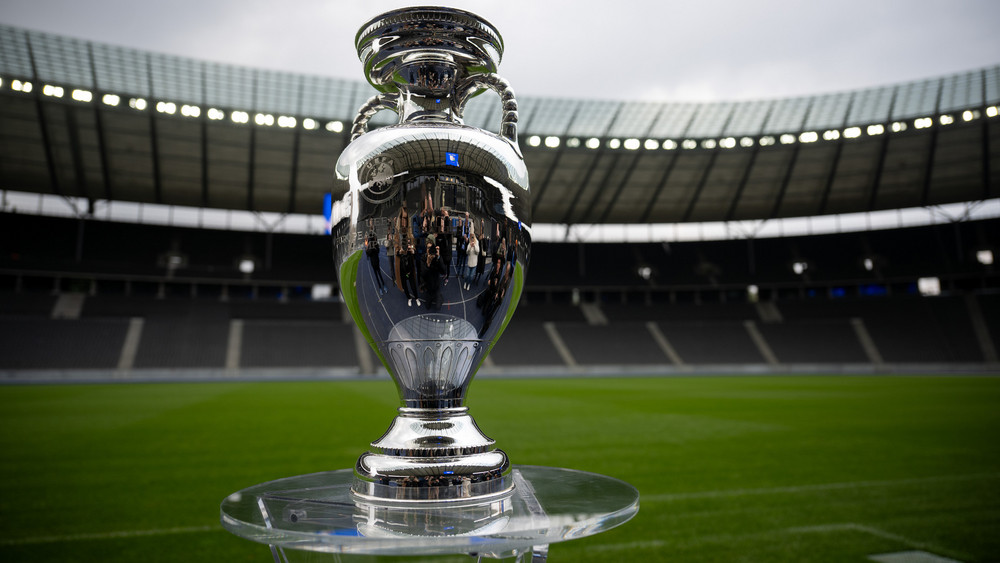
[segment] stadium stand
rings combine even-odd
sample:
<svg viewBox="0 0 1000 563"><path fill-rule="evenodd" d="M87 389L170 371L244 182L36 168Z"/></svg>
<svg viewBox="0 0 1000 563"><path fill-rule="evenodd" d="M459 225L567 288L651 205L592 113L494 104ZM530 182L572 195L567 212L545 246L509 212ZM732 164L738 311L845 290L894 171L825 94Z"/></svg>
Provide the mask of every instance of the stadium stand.
<svg viewBox="0 0 1000 563"><path fill-rule="evenodd" d="M760 101L697 103L519 99L519 133L532 184L534 222L565 230L564 242L534 242L521 306L486 366L507 371L525 368L570 369L657 366L660 370L809 368L893 370L897 366L995 367L1000 346L1000 277L985 253L1000 251L1000 218L971 221L959 214L933 225L909 226L903 209L965 204L966 213L1000 193L1000 65L935 78L835 94ZM0 25L0 282L0 371L41 370L256 370L330 368L346 373L368 373L378 368L336 298L336 273L320 216L335 156L348 144L353 113L373 92L365 83L231 66L93 43ZM698 220L736 228L725 240L670 239L612 244L581 242L595 225L689 227ZM770 221L805 216L830 224L838 213L864 214L895 209L896 228L817 235L809 229L758 237ZM465 123L493 130L499 105L487 94L469 102ZM38 195L37 206L8 205L8 192ZM941 296L923 296L919 279L937 279ZM386 111L371 120L372 128L392 123ZM182 207L195 215L176 222L171 215Z"/></svg>

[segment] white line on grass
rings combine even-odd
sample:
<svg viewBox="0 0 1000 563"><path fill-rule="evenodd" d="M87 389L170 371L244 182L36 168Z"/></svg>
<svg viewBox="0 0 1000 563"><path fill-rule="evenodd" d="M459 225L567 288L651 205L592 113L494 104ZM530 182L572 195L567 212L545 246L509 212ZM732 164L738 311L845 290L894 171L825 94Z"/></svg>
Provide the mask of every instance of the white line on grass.
<svg viewBox="0 0 1000 563"><path fill-rule="evenodd" d="M720 498L744 496L838 490L848 489L948 482L1000 478L1000 473L981 473L983 474L952 475L918 478L870 481L861 481L764 488L719 490L684 493L669 493L641 496L641 502L666 502L680 500L710 498Z"/></svg>
<svg viewBox="0 0 1000 563"><path fill-rule="evenodd" d="M91 540L100 540L165 535L218 531L222 530L221 526L216 525L210 526L202 526L180 527L144 530L136 530L90 533L73 534L54 536L43 536L9 539L0 539L0 545L8 546L17 545L37 544Z"/></svg>
<svg viewBox="0 0 1000 563"><path fill-rule="evenodd" d="M678 538L674 540L649 540L592 546L587 549L602 551L614 551L634 549L661 549L667 547L692 547L702 545L723 543L730 544L736 541L757 540L762 538L815 533L861 532L900 543L912 548L918 548L939 553L950 551L943 549L939 546L918 541L870 526L856 523L838 523L810 526L806 526L769 530L761 532L741 534L717 534Z"/></svg>

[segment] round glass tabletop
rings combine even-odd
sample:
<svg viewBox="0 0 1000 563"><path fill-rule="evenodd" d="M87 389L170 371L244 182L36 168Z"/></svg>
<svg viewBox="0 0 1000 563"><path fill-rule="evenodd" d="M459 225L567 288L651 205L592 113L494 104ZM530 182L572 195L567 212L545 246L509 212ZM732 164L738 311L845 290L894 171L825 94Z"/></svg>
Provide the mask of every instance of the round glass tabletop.
<svg viewBox="0 0 1000 563"><path fill-rule="evenodd" d="M354 477L352 470L347 469L290 477L253 486L229 495L221 504L221 522L226 529L241 537L280 548L333 553L394 555L421 555L467 553L488 557L507 557L523 553L537 547L596 534L626 522L638 512L639 492L628 483L606 476L568 469L532 466L513 466L514 488L510 493L480 501L368 502L355 498L350 490Z"/></svg>

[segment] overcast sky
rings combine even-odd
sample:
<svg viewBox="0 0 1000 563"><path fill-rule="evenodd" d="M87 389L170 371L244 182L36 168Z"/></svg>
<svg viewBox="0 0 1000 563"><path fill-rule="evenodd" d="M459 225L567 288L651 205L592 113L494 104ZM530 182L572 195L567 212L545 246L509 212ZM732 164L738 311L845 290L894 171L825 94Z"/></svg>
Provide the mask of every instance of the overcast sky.
<svg viewBox="0 0 1000 563"><path fill-rule="evenodd" d="M845 0L759 1L702 0L682 2L625 0L559 2L543 0L483 0L447 3L480 14L494 24L505 38L506 52L499 71L521 95L674 101L732 100L781 97L839 91L927 78L1000 63L1000 0ZM352 42L359 26L375 15L407 4L397 1L283 0L170 0L162 2L139 0L0 0L0 23L119 45L215 61L358 80L364 79Z"/></svg>

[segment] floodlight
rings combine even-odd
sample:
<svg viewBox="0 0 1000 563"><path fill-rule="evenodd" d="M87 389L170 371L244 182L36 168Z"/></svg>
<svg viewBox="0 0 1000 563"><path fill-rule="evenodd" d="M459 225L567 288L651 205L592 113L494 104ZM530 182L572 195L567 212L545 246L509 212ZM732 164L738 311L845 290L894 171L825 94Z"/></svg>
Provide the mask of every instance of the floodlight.
<svg viewBox="0 0 1000 563"><path fill-rule="evenodd" d="M933 125L933 121L931 117L921 117L923 118L918 118L914 120L914 127L918 129L922 129L931 127Z"/></svg>
<svg viewBox="0 0 1000 563"><path fill-rule="evenodd" d="M906 122L899 121L891 123L891 132L901 132L906 130L907 126Z"/></svg>
<svg viewBox="0 0 1000 563"><path fill-rule="evenodd" d="M245 111L235 111L231 112L230 117L233 122L243 124L248 123L249 119L249 114Z"/></svg>
<svg viewBox="0 0 1000 563"><path fill-rule="evenodd" d="M317 121L311 118L304 118L303 121L303 128L309 130L313 130L318 129L319 125Z"/></svg>
<svg viewBox="0 0 1000 563"><path fill-rule="evenodd" d="M586 147L590 149L595 149L599 148L600 144L600 140L597 138L589 138L586 143Z"/></svg>
<svg viewBox="0 0 1000 563"><path fill-rule="evenodd" d="M145 110L147 106L147 101L142 98L130 98L129 103L129 107L136 110L141 111Z"/></svg>
<svg viewBox="0 0 1000 563"><path fill-rule="evenodd" d="M856 138L860 137L861 133L861 127L850 127L844 130L844 137L849 139Z"/></svg>
<svg viewBox="0 0 1000 563"><path fill-rule="evenodd" d="M655 150L659 148L660 144L657 140L653 139L646 139L643 145L646 150Z"/></svg>
<svg viewBox="0 0 1000 563"><path fill-rule="evenodd" d="M256 125L263 126L270 126L274 125L275 121L274 116L270 114L261 113L257 113L254 117L254 121Z"/></svg>
<svg viewBox="0 0 1000 563"><path fill-rule="evenodd" d="M616 149L620 148L621 144L620 140L616 138L609 140L608 145L608 147L612 149Z"/></svg>
<svg viewBox="0 0 1000 563"><path fill-rule="evenodd" d="M795 274L800 275L804 273L808 268L807 262L803 261L797 261L792 264L792 269Z"/></svg>
<svg viewBox="0 0 1000 563"><path fill-rule="evenodd" d="M91 102L93 98L93 95L91 91L80 89L74 89L71 93L72 99L82 102Z"/></svg>
<svg viewBox="0 0 1000 563"><path fill-rule="evenodd" d="M344 126L343 122L339 121L331 121L326 124L325 129L331 132L338 133L343 132Z"/></svg>
<svg viewBox="0 0 1000 563"><path fill-rule="evenodd" d="M704 139L701 144L702 148L709 149L713 149L715 148L717 144L716 140L712 139Z"/></svg>
<svg viewBox="0 0 1000 563"><path fill-rule="evenodd" d="M837 130L828 130L823 132L823 139L829 141L836 140L840 138L840 132Z"/></svg>
<svg viewBox="0 0 1000 563"><path fill-rule="evenodd" d="M567 147L574 148L580 147L581 143L581 142L579 138L574 137L569 139L568 139L566 143Z"/></svg>
<svg viewBox="0 0 1000 563"><path fill-rule="evenodd" d="M924 296L935 296L940 295L941 291L940 280L938 277L926 277L917 279L917 284L919 293Z"/></svg>
<svg viewBox="0 0 1000 563"><path fill-rule="evenodd" d="M62 87L53 85L45 84L42 89L42 94L46 96L55 97L62 97L64 93L64 89Z"/></svg>
<svg viewBox="0 0 1000 563"><path fill-rule="evenodd" d="M637 150L641 145L640 139L633 138L629 138L624 141L624 148L628 150Z"/></svg>
<svg viewBox="0 0 1000 563"><path fill-rule="evenodd" d="M729 149L736 147L736 139L733 137L728 137L720 140L719 144L722 148Z"/></svg>
<svg viewBox="0 0 1000 563"><path fill-rule="evenodd" d="M255 268L255 264L253 259L248 258L244 258L239 261L238 269L241 273L246 274L250 274L254 272Z"/></svg>
<svg viewBox="0 0 1000 563"><path fill-rule="evenodd" d="M207 112L207 117L211 120L220 120L225 117L225 113L221 110L217 108L210 108Z"/></svg>
<svg viewBox="0 0 1000 563"><path fill-rule="evenodd" d="M529 137L527 142L529 146L536 147L540 146L541 142L541 137L537 135L533 135Z"/></svg>
<svg viewBox="0 0 1000 563"><path fill-rule="evenodd" d="M948 114L943 114L939 117L939 121L941 125L948 125L953 123L954 122L954 118L952 115Z"/></svg>
<svg viewBox="0 0 1000 563"><path fill-rule="evenodd" d="M157 112L168 114L174 114L177 108L175 103L169 102L159 101L155 107Z"/></svg>
<svg viewBox="0 0 1000 563"><path fill-rule="evenodd" d="M559 137L555 136L547 136L544 141L545 146L549 148L557 148L560 143Z"/></svg>
<svg viewBox="0 0 1000 563"><path fill-rule="evenodd" d="M663 141L662 148L666 150L672 150L677 149L678 145L676 141L669 139Z"/></svg>
<svg viewBox="0 0 1000 563"><path fill-rule="evenodd" d="M993 254L992 250L986 249L982 250L978 250L976 253L976 258L979 263L985 265L992 265L994 260Z"/></svg>
<svg viewBox="0 0 1000 563"><path fill-rule="evenodd" d="M799 137L799 141L803 143L810 143L818 141L819 137L818 133L814 131L808 131L800 134Z"/></svg>
<svg viewBox="0 0 1000 563"><path fill-rule="evenodd" d="M106 105L113 106L117 106L120 102L120 97L117 95L111 93L102 95L102 102Z"/></svg>
<svg viewBox="0 0 1000 563"><path fill-rule="evenodd" d="M681 142L681 147L688 150L697 148L697 142L692 139L686 139Z"/></svg>

